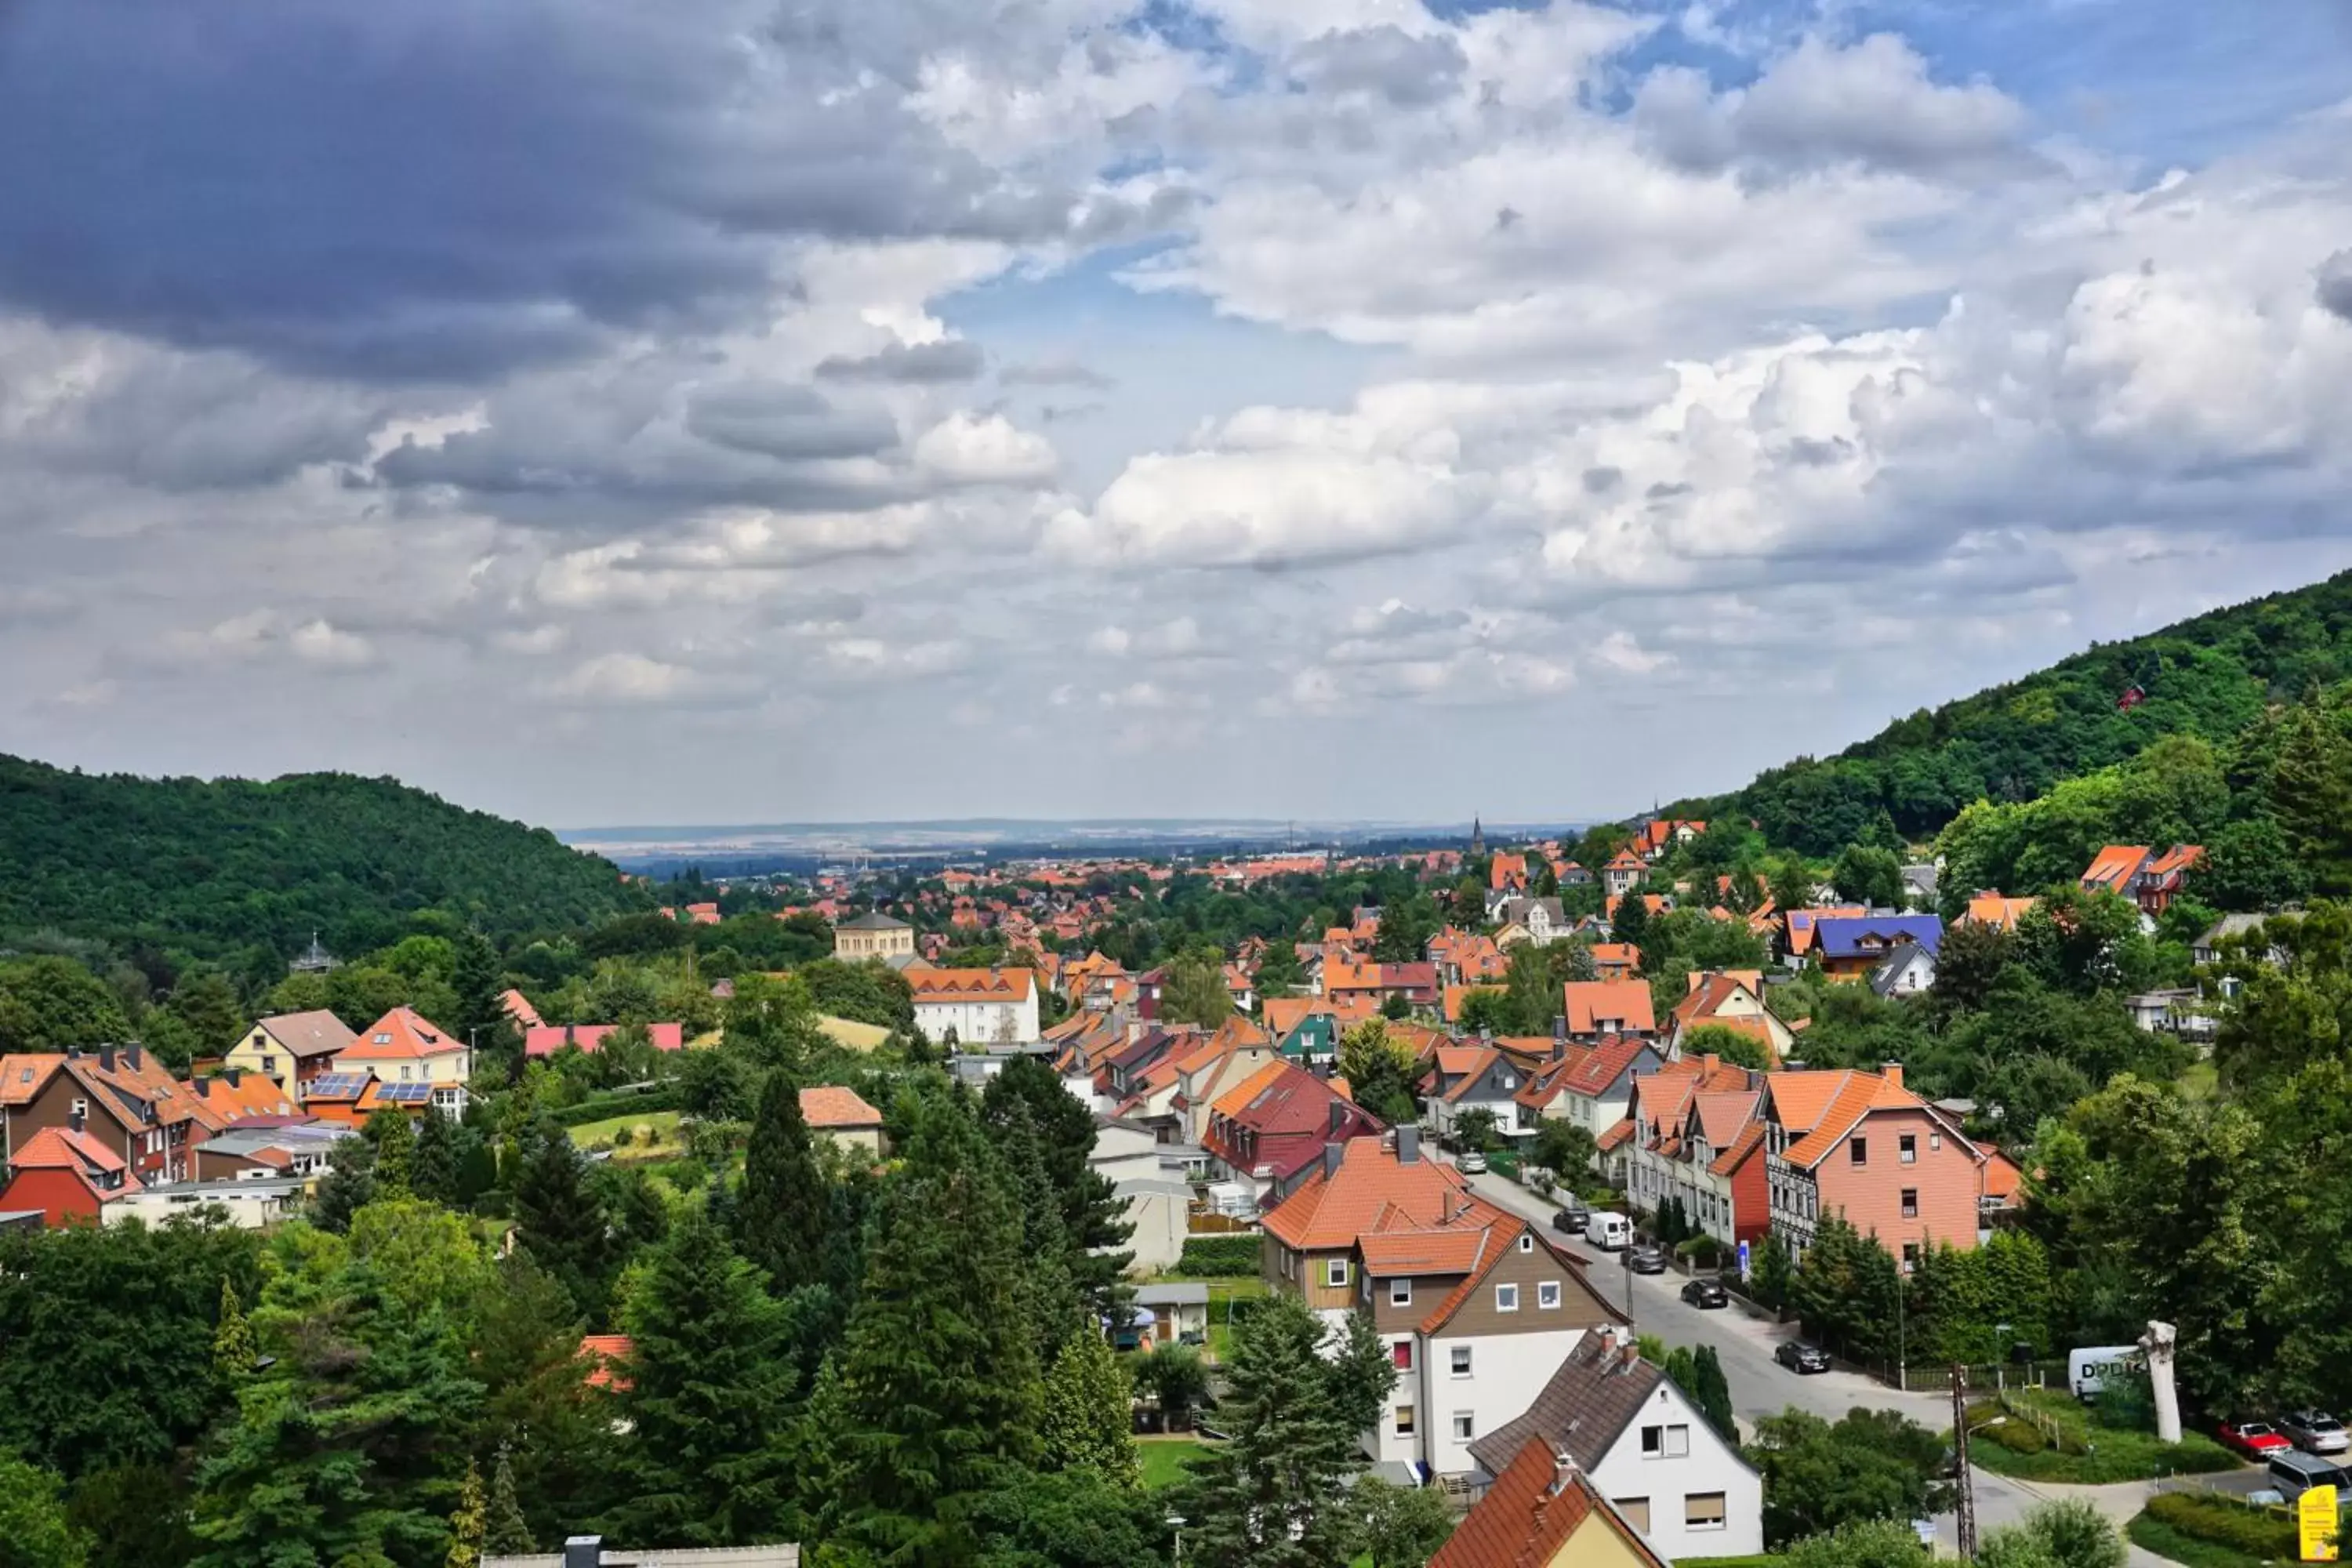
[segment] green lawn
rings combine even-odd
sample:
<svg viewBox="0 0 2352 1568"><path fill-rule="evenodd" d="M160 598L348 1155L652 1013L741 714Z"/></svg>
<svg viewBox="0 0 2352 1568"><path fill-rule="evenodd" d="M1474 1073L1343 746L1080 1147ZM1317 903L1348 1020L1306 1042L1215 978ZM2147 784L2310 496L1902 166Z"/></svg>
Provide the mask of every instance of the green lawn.
<svg viewBox="0 0 2352 1568"><path fill-rule="evenodd" d="M2217 1472L2239 1468L2241 1461L2219 1443L2193 1430L2185 1432L2181 1444L2161 1445L2151 1432L2102 1425L2094 1413L2063 1392L2026 1390L2011 1392L2011 1399L2056 1421L2063 1439L2063 1446L2023 1454L2001 1444L1991 1431L1977 1430L1969 1442L1970 1459L1989 1472L2025 1480L2063 1484L2102 1485L2180 1474Z"/></svg>
<svg viewBox="0 0 2352 1568"><path fill-rule="evenodd" d="M1149 1489L1162 1489L1186 1478L1185 1462L1209 1446L1198 1438L1180 1436L1161 1437L1139 1437L1137 1444L1143 1482Z"/></svg>
<svg viewBox="0 0 2352 1568"><path fill-rule="evenodd" d="M2262 1568L2263 1560L2187 1534L2143 1511L2129 1521L2125 1529L2128 1540L2144 1550L2190 1568Z"/></svg>
<svg viewBox="0 0 2352 1568"><path fill-rule="evenodd" d="M1256 1276L1212 1279L1205 1281L1209 1287L1209 1320L1207 1350L1210 1359L1221 1364L1230 1360L1232 1340L1231 1304L1235 1299L1261 1297L1267 1292L1265 1281Z"/></svg>
<svg viewBox="0 0 2352 1568"><path fill-rule="evenodd" d="M630 1142L616 1151L616 1158L629 1161L669 1158L677 1154L683 1146L678 1134L680 1113L674 1111L648 1111L585 1123L571 1129L570 1135L574 1144L583 1149L601 1148L610 1144L615 1133L627 1129Z"/></svg>

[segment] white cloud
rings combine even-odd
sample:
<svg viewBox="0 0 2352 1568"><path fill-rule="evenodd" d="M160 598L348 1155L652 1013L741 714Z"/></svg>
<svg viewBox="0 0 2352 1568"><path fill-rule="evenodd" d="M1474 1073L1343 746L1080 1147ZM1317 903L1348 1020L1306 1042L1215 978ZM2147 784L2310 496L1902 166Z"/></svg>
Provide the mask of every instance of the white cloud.
<svg viewBox="0 0 2352 1568"><path fill-rule="evenodd" d="M287 641L295 657L313 664L347 668L363 666L373 662L377 655L373 647L366 637L338 628L322 617L305 622L292 630Z"/></svg>
<svg viewBox="0 0 2352 1568"><path fill-rule="evenodd" d="M586 660L551 686L551 693L558 698L592 704L625 705L657 703L689 694L698 684L693 670L635 652L613 652Z"/></svg>

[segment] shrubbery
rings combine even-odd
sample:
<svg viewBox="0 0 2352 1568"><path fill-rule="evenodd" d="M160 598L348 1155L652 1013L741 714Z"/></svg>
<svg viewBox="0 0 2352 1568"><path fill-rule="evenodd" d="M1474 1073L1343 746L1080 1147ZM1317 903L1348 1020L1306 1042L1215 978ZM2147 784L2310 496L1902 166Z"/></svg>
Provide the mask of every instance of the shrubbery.
<svg viewBox="0 0 2352 1568"><path fill-rule="evenodd" d="M1255 1232L1189 1237L1172 1273L1180 1276L1203 1278L1257 1274L1260 1265L1261 1239Z"/></svg>
<svg viewBox="0 0 2352 1568"><path fill-rule="evenodd" d="M2293 1562L2298 1558L2300 1548L2297 1528L2293 1519L2210 1496L2184 1493L2160 1493L2148 1500L2147 1513L2180 1533L2258 1558Z"/></svg>

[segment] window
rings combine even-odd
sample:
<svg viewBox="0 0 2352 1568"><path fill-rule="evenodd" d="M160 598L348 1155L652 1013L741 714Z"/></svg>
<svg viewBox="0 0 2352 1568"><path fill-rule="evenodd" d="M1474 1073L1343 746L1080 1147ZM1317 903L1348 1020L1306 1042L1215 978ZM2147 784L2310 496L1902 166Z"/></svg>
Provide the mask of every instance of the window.
<svg viewBox="0 0 2352 1568"><path fill-rule="evenodd" d="M1533 1234L1529 1232L1521 1234L1518 1242L1518 1250L1524 1253L1532 1253L1535 1245Z"/></svg>
<svg viewBox="0 0 2352 1568"><path fill-rule="evenodd" d="M1391 1306L1401 1307L1410 1305L1412 1300L1412 1284L1409 1279L1396 1279L1390 1282L1389 1299Z"/></svg>
<svg viewBox="0 0 2352 1568"><path fill-rule="evenodd" d="M1463 1345L1450 1346L1450 1369L1453 1376L1463 1377L1471 1375L1473 1363L1472 1347Z"/></svg>
<svg viewBox="0 0 2352 1568"><path fill-rule="evenodd" d="M1539 1282L1538 1289L1538 1308L1542 1310L1558 1310L1561 1301L1561 1285L1556 1281Z"/></svg>
<svg viewBox="0 0 2352 1568"><path fill-rule="evenodd" d="M1625 1521L1645 1536L1650 1531L1650 1500L1646 1497L1612 1499L1612 1505Z"/></svg>
<svg viewBox="0 0 2352 1568"><path fill-rule="evenodd" d="M1905 1218L1916 1218L1918 1214L1917 1189L1902 1189L1900 1194L1900 1204L1901 1216Z"/></svg>
<svg viewBox="0 0 2352 1568"><path fill-rule="evenodd" d="M1916 1163L1917 1155L1916 1134L1903 1134L1898 1137L1898 1159L1901 1163Z"/></svg>
<svg viewBox="0 0 2352 1568"><path fill-rule="evenodd" d="M1867 1138L1856 1136L1850 1141L1850 1161L1853 1166L1864 1166L1867 1162Z"/></svg>
<svg viewBox="0 0 2352 1568"><path fill-rule="evenodd" d="M1348 1282L1348 1261L1343 1258L1326 1259L1326 1285L1332 1288L1344 1288Z"/></svg>
<svg viewBox="0 0 2352 1568"><path fill-rule="evenodd" d="M1296 1255L1286 1249L1281 1253L1282 1274L1286 1279L1296 1278Z"/></svg>
<svg viewBox="0 0 2352 1568"><path fill-rule="evenodd" d="M77 1098L71 1101L70 1111L73 1116L86 1118L89 1110L87 1099Z"/></svg>
<svg viewBox="0 0 2352 1568"><path fill-rule="evenodd" d="M1644 1458L1675 1458L1687 1457L1689 1432L1687 1425L1668 1425L1646 1426L1642 1428L1642 1450Z"/></svg>
<svg viewBox="0 0 2352 1568"><path fill-rule="evenodd" d="M1409 1339L1400 1339L1391 1345L1392 1363L1398 1371L1410 1371L1412 1367L1412 1341Z"/></svg>
<svg viewBox="0 0 2352 1568"><path fill-rule="evenodd" d="M1519 1288L1516 1283L1496 1285L1495 1295L1496 1310L1504 1312L1516 1312L1519 1308Z"/></svg>
<svg viewBox="0 0 2352 1568"><path fill-rule="evenodd" d="M1934 1131L1929 1134L1929 1147L1931 1152L1937 1152L1941 1150L1942 1144L1941 1135L1939 1131Z"/></svg>
<svg viewBox="0 0 2352 1568"><path fill-rule="evenodd" d="M1723 1492L1687 1494L1685 1499L1685 1527L1694 1530L1720 1530L1726 1527L1726 1498Z"/></svg>
<svg viewBox="0 0 2352 1568"><path fill-rule="evenodd" d="M1396 1407L1394 1417L1394 1431L1397 1436L1412 1436L1415 1431L1415 1410L1412 1405L1402 1405Z"/></svg>
<svg viewBox="0 0 2352 1568"><path fill-rule="evenodd" d="M263 1056L261 1059L261 1070L266 1074L274 1074L276 1068L274 1056Z"/></svg>
<svg viewBox="0 0 2352 1568"><path fill-rule="evenodd" d="M377 1033L373 1037L373 1043L378 1045L387 1045L391 1043L391 1037L389 1033Z"/></svg>
<svg viewBox="0 0 2352 1568"><path fill-rule="evenodd" d="M1902 1268L1905 1273L1910 1273L1916 1268L1919 1255L1919 1247L1917 1243L1905 1243L1903 1248Z"/></svg>
<svg viewBox="0 0 2352 1568"><path fill-rule="evenodd" d="M1468 1412L1455 1413L1452 1418L1453 1435L1458 1440L1466 1441L1474 1437L1474 1414Z"/></svg>

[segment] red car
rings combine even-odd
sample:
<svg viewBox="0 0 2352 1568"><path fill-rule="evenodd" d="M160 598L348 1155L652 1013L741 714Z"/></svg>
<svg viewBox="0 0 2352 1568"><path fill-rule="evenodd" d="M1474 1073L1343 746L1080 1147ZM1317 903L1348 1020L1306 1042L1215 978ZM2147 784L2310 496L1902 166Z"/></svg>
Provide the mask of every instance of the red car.
<svg viewBox="0 0 2352 1568"><path fill-rule="evenodd" d="M2261 1458L2291 1449L2294 1444L2267 1422L2254 1421L2233 1423L2224 1421L2217 1426L2217 1436L2224 1445L2251 1458Z"/></svg>

